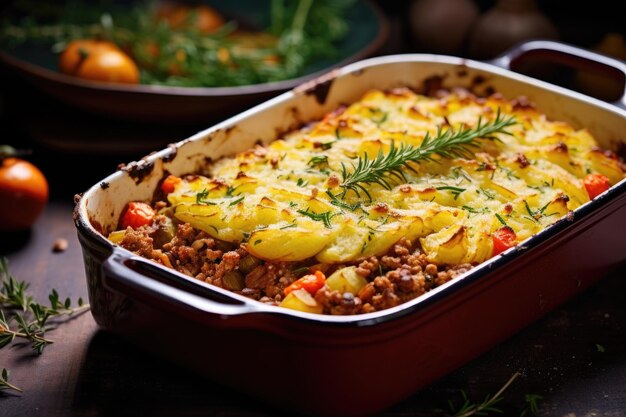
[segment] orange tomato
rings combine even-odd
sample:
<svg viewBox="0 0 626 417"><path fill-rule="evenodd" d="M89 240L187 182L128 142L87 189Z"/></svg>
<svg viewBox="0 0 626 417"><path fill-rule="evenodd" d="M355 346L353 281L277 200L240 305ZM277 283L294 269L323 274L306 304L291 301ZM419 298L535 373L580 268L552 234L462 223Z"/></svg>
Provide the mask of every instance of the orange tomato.
<svg viewBox="0 0 626 417"><path fill-rule="evenodd" d="M108 41L92 39L77 39L70 42L59 57L59 70L63 73L70 75L75 75L85 59L90 55L105 50L118 50L119 48L113 43Z"/></svg>
<svg viewBox="0 0 626 417"><path fill-rule="evenodd" d="M155 13L155 19L166 22L170 28L174 29L195 28L202 33L206 34L215 32L221 28L225 22L224 18L214 9L206 5L192 6L167 2L160 4Z"/></svg>
<svg viewBox="0 0 626 417"><path fill-rule="evenodd" d="M87 80L135 84L139 82L140 74L138 67L132 59L112 42L89 39L79 39L71 42L60 56L59 61L59 68L61 72L79 77Z"/></svg>
<svg viewBox="0 0 626 417"><path fill-rule="evenodd" d="M42 212L47 203L49 195L49 186L44 174L33 163L12 156L1 161L0 172L0 230L7 231L15 231L27 229L32 226Z"/></svg>
<svg viewBox="0 0 626 417"><path fill-rule="evenodd" d="M503 226L497 230L492 234L493 245L493 249L492 256L494 256L514 246L515 246L517 237L513 229L507 226Z"/></svg>
<svg viewBox="0 0 626 417"><path fill-rule="evenodd" d="M120 226L124 229L128 227L135 229L151 223L156 214L155 210L148 204L143 202L130 202L122 215L120 222Z"/></svg>
<svg viewBox="0 0 626 417"><path fill-rule="evenodd" d="M140 77L140 73L138 67L130 57L120 50L104 50L89 56L85 59L75 75L81 78L96 81L116 82L121 83L138 84Z"/></svg>
<svg viewBox="0 0 626 417"><path fill-rule="evenodd" d="M601 174L589 174L583 179L583 183L585 187L590 199L593 199L603 192L607 190L611 186L609 178Z"/></svg>
<svg viewBox="0 0 626 417"><path fill-rule="evenodd" d="M321 288L324 286L326 278L324 274L320 271L315 271L315 273L303 276L284 289L284 294L287 295L293 291L299 289L303 289L313 295Z"/></svg>

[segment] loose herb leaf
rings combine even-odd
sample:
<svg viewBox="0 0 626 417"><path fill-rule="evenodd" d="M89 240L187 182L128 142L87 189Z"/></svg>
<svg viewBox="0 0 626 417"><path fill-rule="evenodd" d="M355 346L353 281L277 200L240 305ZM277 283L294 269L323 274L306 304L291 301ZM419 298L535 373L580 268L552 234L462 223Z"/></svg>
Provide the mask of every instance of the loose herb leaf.
<svg viewBox="0 0 626 417"><path fill-rule="evenodd" d="M324 155L320 155L322 156L315 156L311 158L308 162L308 165L312 167L320 166L329 164L328 163L328 156Z"/></svg>
<svg viewBox="0 0 626 417"><path fill-rule="evenodd" d="M520 374L516 371L511 377L499 390L497 393L492 396L488 394L481 403L472 403L469 399L464 391L461 391L463 402L459 408L457 409L451 401L448 402L454 417L468 417L474 415L488 415L489 412L498 413L502 413L501 409L495 407L496 404L503 400L503 393Z"/></svg>
<svg viewBox="0 0 626 417"><path fill-rule="evenodd" d="M520 413L520 417L523 417L529 414L529 413L533 415L537 414L538 410L538 404L537 404L539 400L543 399L543 397L539 395L535 394L525 394L525 405Z"/></svg>

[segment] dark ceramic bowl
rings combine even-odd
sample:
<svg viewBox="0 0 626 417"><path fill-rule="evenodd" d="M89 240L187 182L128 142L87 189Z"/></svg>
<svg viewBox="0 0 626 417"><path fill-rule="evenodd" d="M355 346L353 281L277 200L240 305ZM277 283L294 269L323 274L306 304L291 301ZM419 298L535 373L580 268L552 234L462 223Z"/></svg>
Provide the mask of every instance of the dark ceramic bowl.
<svg viewBox="0 0 626 417"><path fill-rule="evenodd" d="M389 24L377 5L369 0L358 0L346 15L349 26L344 40L338 45L339 53L335 59L321 59L309 65L301 77L278 82L232 87L179 87L148 85L133 85L93 82L62 74L57 69L58 56L53 52L51 46L30 42L14 46L6 46L0 52L0 62L14 70L42 91L77 108L109 117L131 121L157 123L192 123L221 120L276 95L332 69L372 55L384 44L389 32ZM204 0L228 16L236 16L256 27L266 27L269 23L269 0L249 0L226 2Z"/></svg>

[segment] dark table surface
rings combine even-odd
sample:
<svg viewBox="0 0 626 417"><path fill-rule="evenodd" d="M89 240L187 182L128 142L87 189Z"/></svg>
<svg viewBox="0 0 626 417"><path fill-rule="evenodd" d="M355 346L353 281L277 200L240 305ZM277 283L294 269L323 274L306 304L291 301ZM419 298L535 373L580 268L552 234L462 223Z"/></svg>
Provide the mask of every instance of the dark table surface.
<svg viewBox="0 0 626 417"><path fill-rule="evenodd" d="M491 350L385 412L383 416L440 416L451 415L448 400L460 405L463 391L473 401L481 401L486 395L495 393L516 371L521 374L507 389L499 406L508 416L522 415L528 395L537 397L538 416L588 417L595 416L626 416L626 267L611 274L597 284ZM18 279L28 281L34 298L44 303L51 289L55 287L62 296L88 298L82 256L72 219L73 197L115 170L118 163L133 161L149 152L191 135L207 125L148 126L106 119L69 108L41 94L10 72L0 72L0 142L34 150L30 158L49 178L51 194L46 210L29 232L0 236L0 254L8 257L10 270ZM279 414L271 406L258 402L165 361L100 330L88 312L64 323L47 334L55 342L40 356L33 355L29 346L13 345L0 350L0 366L11 369L10 381L24 390L22 394L0 393L0 416L99 416L112 415L193 416L269 416ZM387 6L395 28L389 42L381 53L404 51L399 7ZM56 238L68 239L68 249L58 253L52 250Z"/></svg>

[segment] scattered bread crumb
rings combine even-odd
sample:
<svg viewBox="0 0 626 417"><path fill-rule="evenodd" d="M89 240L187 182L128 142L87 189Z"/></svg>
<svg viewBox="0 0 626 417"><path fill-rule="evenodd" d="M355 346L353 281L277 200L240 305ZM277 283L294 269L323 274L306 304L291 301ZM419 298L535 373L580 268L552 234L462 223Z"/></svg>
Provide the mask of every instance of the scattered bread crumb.
<svg viewBox="0 0 626 417"><path fill-rule="evenodd" d="M56 253L63 252L68 249L68 242L66 239L62 238L57 238L54 242L52 249L52 251Z"/></svg>

